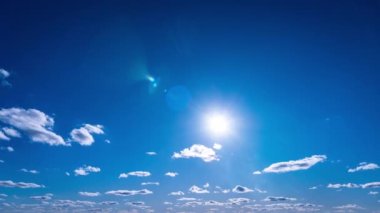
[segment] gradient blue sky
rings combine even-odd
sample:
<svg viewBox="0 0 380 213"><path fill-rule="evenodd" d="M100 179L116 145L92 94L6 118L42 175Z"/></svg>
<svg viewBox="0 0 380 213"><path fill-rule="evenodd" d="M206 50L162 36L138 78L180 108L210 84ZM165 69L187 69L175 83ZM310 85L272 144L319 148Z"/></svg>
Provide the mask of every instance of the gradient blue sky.
<svg viewBox="0 0 380 213"><path fill-rule="evenodd" d="M0 1L0 211L57 212L61 211L130 212L249 212L264 211L285 212L308 211L335 212L380 212L380 133L380 1L360 0L328 1L318 0L220 1ZM204 117L213 113L224 113L232 120L231 135L214 138L205 128ZM179 173L174 177L166 176L167 171ZM122 173L129 174L127 178L118 178ZM156 184L141 185L148 181ZM179 195L168 195L180 191Z"/></svg>

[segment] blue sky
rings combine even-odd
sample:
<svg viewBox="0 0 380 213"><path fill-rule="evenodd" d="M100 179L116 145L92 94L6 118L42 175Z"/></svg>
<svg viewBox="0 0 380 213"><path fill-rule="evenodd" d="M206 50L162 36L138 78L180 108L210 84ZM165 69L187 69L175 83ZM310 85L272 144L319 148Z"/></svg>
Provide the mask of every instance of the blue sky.
<svg viewBox="0 0 380 213"><path fill-rule="evenodd" d="M106 212L253 212L262 211L285 212L309 211L332 212L380 212L380 206L380 139L378 122L380 118L380 3L376 1L286 1L272 0L268 1L110 1L106 2L80 1L0 1L0 212L79 212L83 211Z"/></svg>

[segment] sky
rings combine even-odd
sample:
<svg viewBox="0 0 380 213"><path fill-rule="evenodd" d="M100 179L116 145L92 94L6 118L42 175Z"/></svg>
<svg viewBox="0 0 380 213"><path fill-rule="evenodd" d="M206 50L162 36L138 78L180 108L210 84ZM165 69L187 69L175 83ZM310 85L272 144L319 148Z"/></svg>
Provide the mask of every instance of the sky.
<svg viewBox="0 0 380 213"><path fill-rule="evenodd" d="M0 212L306 212L380 212L380 83L380 2L375 0L338 0L200 1L196 0L114 1L16 1L0 1Z"/></svg>

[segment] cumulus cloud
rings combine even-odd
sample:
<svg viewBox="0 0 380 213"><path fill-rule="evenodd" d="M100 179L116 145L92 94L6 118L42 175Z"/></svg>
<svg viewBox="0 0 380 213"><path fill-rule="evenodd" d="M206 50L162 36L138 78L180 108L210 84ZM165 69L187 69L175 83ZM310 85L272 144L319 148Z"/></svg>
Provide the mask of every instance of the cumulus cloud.
<svg viewBox="0 0 380 213"><path fill-rule="evenodd" d="M206 189L201 188L195 185L194 185L189 188L189 192L199 194L203 194L208 193L210 192Z"/></svg>
<svg viewBox="0 0 380 213"><path fill-rule="evenodd" d="M275 163L266 168L262 171L257 171L253 173L255 174L268 173L283 173L301 170L306 170L318 163L325 161L328 158L324 155L314 155L312 156L297 160L293 160L285 162L281 162Z"/></svg>
<svg viewBox="0 0 380 213"><path fill-rule="evenodd" d="M253 175L259 175L263 173L260 171L255 171L254 170Z"/></svg>
<svg viewBox="0 0 380 213"><path fill-rule="evenodd" d="M228 202L234 205L238 205L245 204L250 202L250 199L246 198L230 198L229 197Z"/></svg>
<svg viewBox="0 0 380 213"><path fill-rule="evenodd" d="M8 108L10 109L0 109L0 121L5 124L9 125L18 130L22 132L29 137L31 141L35 142L44 143L51 145L67 145L62 137L52 131L54 124L54 119L42 112L36 109Z"/></svg>
<svg viewBox="0 0 380 213"><path fill-rule="evenodd" d="M161 184L158 182L142 182L141 184L142 186L149 185L157 185L157 186Z"/></svg>
<svg viewBox="0 0 380 213"><path fill-rule="evenodd" d="M93 135L94 134L104 134L103 127L102 125L98 125L84 124L82 127L78 128L72 130L70 134L71 140L72 141L76 142L83 146L91 146L95 141Z"/></svg>
<svg viewBox="0 0 380 213"><path fill-rule="evenodd" d="M128 178L130 176L143 177L147 177L151 175L151 173L146 171L132 171L134 172L125 173L121 173L119 176L119 178Z"/></svg>
<svg viewBox="0 0 380 213"><path fill-rule="evenodd" d="M105 193L109 195L122 196L129 196L140 195L144 195L153 194L153 192L147 189L143 189L139 190L116 190L108 191Z"/></svg>
<svg viewBox="0 0 380 213"><path fill-rule="evenodd" d="M266 197L263 201L271 202L275 202L279 201L283 202L288 201L294 201L298 200L296 198L284 197L279 197L270 196Z"/></svg>
<svg viewBox="0 0 380 213"><path fill-rule="evenodd" d="M180 175L176 172L169 172L165 173L166 176L173 177L177 177L175 176Z"/></svg>
<svg viewBox="0 0 380 213"><path fill-rule="evenodd" d="M177 192L172 192L167 195L176 196L183 196L185 193L181 191L175 191Z"/></svg>
<svg viewBox="0 0 380 213"><path fill-rule="evenodd" d="M206 162L218 161L219 159L214 150L203 145L199 144L195 144L190 147L191 148L186 148L178 153L176 151L172 156L173 159L184 158L199 158Z"/></svg>
<svg viewBox="0 0 380 213"><path fill-rule="evenodd" d="M349 169L348 172L351 173L360 171L369 170L373 170L378 169L380 168L377 164L373 163L369 163L364 162L360 163L357 167Z"/></svg>
<svg viewBox="0 0 380 213"><path fill-rule="evenodd" d="M20 182L14 182L11 180L4 180L0 181L0 187L15 188L43 188L46 186L38 184L34 183Z"/></svg>
<svg viewBox="0 0 380 213"><path fill-rule="evenodd" d="M253 190L247 187L242 186L238 185L236 186L232 189L232 192L237 193L248 193L253 192Z"/></svg>
<svg viewBox="0 0 380 213"><path fill-rule="evenodd" d="M9 78L10 74L7 70L0 68L0 85L3 86L11 86L11 84L6 80Z"/></svg>
<svg viewBox="0 0 380 213"><path fill-rule="evenodd" d="M26 173L37 174L40 172L36 170L30 170L23 168L19 170Z"/></svg>
<svg viewBox="0 0 380 213"><path fill-rule="evenodd" d="M80 167L74 170L75 177L76 176L86 176L90 174L91 173L97 173L101 171L102 170L98 167L88 166L84 165L83 167Z"/></svg>
<svg viewBox="0 0 380 213"><path fill-rule="evenodd" d="M79 195L89 197L96 197L100 195L102 193L96 192L78 192Z"/></svg>

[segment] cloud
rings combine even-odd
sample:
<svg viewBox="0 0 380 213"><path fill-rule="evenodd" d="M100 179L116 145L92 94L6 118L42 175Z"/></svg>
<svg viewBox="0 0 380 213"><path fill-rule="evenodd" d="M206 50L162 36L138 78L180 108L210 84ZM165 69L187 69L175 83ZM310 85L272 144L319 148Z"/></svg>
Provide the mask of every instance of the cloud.
<svg viewBox="0 0 380 213"><path fill-rule="evenodd" d="M246 198L230 198L229 197L228 202L234 205L238 205L245 204L250 202L250 199Z"/></svg>
<svg viewBox="0 0 380 213"><path fill-rule="evenodd" d="M343 184L328 184L327 187L328 188L338 189L343 188L361 188L365 189L370 188L380 188L380 182L368 182L370 183L360 184L349 183Z"/></svg>
<svg viewBox="0 0 380 213"><path fill-rule="evenodd" d="M328 158L324 155L314 155L312 156L297 160L293 160L285 162L281 162L275 163L266 168L261 172L265 173L283 173L296 171L301 170L306 170L318 163L324 161ZM259 174L258 170L257 172L256 170L255 174Z"/></svg>
<svg viewBox="0 0 380 213"><path fill-rule="evenodd" d="M36 170L30 170L23 168L19 170L26 173L37 174L40 172Z"/></svg>
<svg viewBox="0 0 380 213"><path fill-rule="evenodd" d="M7 127L3 127L2 130L7 136L16 138L20 138L21 136L21 134L16 130L12 128Z"/></svg>
<svg viewBox="0 0 380 213"><path fill-rule="evenodd" d="M376 191L375 191L371 191L367 194L372 195L376 195L380 193Z"/></svg>
<svg viewBox="0 0 380 213"><path fill-rule="evenodd" d="M0 181L0 187L17 188L42 188L46 187L44 185L40 185L35 183L17 182L13 182L12 180L2 180L4 181Z"/></svg>
<svg viewBox="0 0 380 213"><path fill-rule="evenodd" d="M350 173L352 173L360 171L369 170L373 170L378 169L380 168L377 164L373 163L369 163L363 162L359 164L356 168L352 168L347 171Z"/></svg>
<svg viewBox="0 0 380 213"><path fill-rule="evenodd" d="M146 171L132 171L134 172L125 173L121 173L119 176L119 178L128 178L128 176L144 177L147 177L151 175L151 173Z"/></svg>
<svg viewBox="0 0 380 213"><path fill-rule="evenodd" d="M97 173L101 171L101 169L97 167L83 165L85 166L81 167L80 167L74 170L75 176L86 176L90 174L91 173Z"/></svg>
<svg viewBox="0 0 380 213"><path fill-rule="evenodd" d="M79 195L89 197L96 197L101 195L101 193L97 192L78 192Z"/></svg>
<svg viewBox="0 0 380 213"><path fill-rule="evenodd" d="M222 149L222 145L217 143L214 143L213 148L214 150L218 150Z"/></svg>
<svg viewBox="0 0 380 213"><path fill-rule="evenodd" d="M153 192L147 189L143 189L139 190L116 190L108 191L105 193L109 195L122 196L129 196L140 195L144 195L153 194Z"/></svg>
<svg viewBox="0 0 380 213"><path fill-rule="evenodd" d="M193 201L198 200L196 198L182 197L176 200L181 201Z"/></svg>
<svg viewBox="0 0 380 213"><path fill-rule="evenodd" d="M369 182L371 183L366 183L361 185L363 189L364 187L365 189L368 188L380 188L380 182Z"/></svg>
<svg viewBox="0 0 380 213"><path fill-rule="evenodd" d="M157 185L157 186L161 184L158 182L144 182L140 184L143 186L148 185Z"/></svg>
<svg viewBox="0 0 380 213"><path fill-rule="evenodd" d="M104 134L103 127L102 125L98 125L84 124L82 127L78 128L72 130L70 134L71 139L70 140L78 143L83 146L90 146L95 142L94 138L92 134Z"/></svg>
<svg viewBox="0 0 380 213"><path fill-rule="evenodd" d="M13 147L9 146L5 147L0 147L0 150L2 150L10 152L14 152L15 151Z"/></svg>
<svg viewBox="0 0 380 213"><path fill-rule="evenodd" d="M0 68L0 82L1 86L11 86L11 85L7 80L8 77L9 79L10 74L7 70Z"/></svg>
<svg viewBox="0 0 380 213"><path fill-rule="evenodd" d="M336 184L328 184L327 187L328 188L338 189L343 188L359 188L360 186L360 185L352 183L343 184L339 184L340 183Z"/></svg>
<svg viewBox="0 0 380 213"><path fill-rule="evenodd" d="M333 207L334 209L343 210L359 210L364 209L364 208L356 204L347 204L345 205Z"/></svg>
<svg viewBox="0 0 380 213"><path fill-rule="evenodd" d="M253 192L253 190L249 188L242 186L239 185L235 186L232 190L232 192L237 193L248 193Z"/></svg>
<svg viewBox="0 0 380 213"><path fill-rule="evenodd" d="M0 140L4 140L8 141L11 139L7 136L0 130Z"/></svg>
<svg viewBox="0 0 380 213"><path fill-rule="evenodd" d="M31 141L35 142L44 143L51 145L67 145L62 137L52 131L54 124L54 120L53 118L38 110L34 109L11 108L7 109L0 109L0 121L5 124L9 125L22 132L29 137Z"/></svg>
<svg viewBox="0 0 380 213"><path fill-rule="evenodd" d="M270 202L275 202L279 201L283 202L288 201L294 201L298 200L296 198L284 197L277 197L270 196L266 197L263 201Z"/></svg>
<svg viewBox="0 0 380 213"><path fill-rule="evenodd" d="M4 160L0 160L0 163L4 163L5 161Z"/></svg>
<svg viewBox="0 0 380 213"><path fill-rule="evenodd" d="M181 158L199 158L203 160L205 162L218 161L219 159L214 150L203 145L197 144L195 144L190 147L191 148L186 148L178 153L176 151L172 156L172 158L176 159Z"/></svg>
<svg viewBox="0 0 380 213"><path fill-rule="evenodd" d="M255 171L254 170L253 175L259 175L263 173L260 171Z"/></svg>
<svg viewBox="0 0 380 213"><path fill-rule="evenodd" d="M177 172L168 172L166 173L165 174L165 175L171 177L175 177L179 175Z"/></svg>
<svg viewBox="0 0 380 213"><path fill-rule="evenodd" d="M176 196L183 196L185 193L181 191L175 191L177 192L172 192L167 195Z"/></svg>
<svg viewBox="0 0 380 213"><path fill-rule="evenodd" d="M146 154L151 156L156 155L157 155L157 153L152 151L148 151L150 152L146 152Z"/></svg>
<svg viewBox="0 0 380 213"><path fill-rule="evenodd" d="M206 189L201 188L195 185L194 185L189 188L189 192L199 194L203 194L208 193L210 192Z"/></svg>
<svg viewBox="0 0 380 213"><path fill-rule="evenodd" d="M47 194L46 194L42 196L30 196L31 199L43 201L51 200L53 196L53 194L49 193Z"/></svg>

